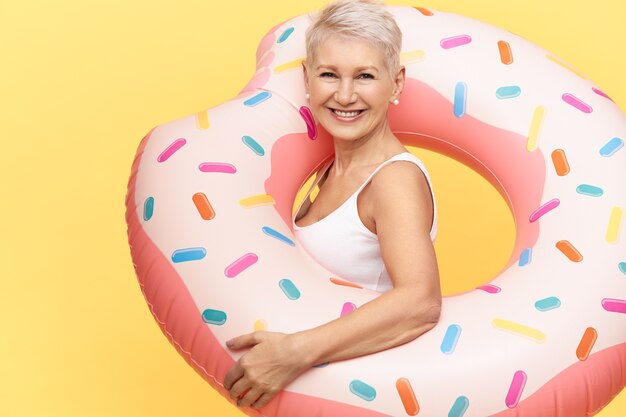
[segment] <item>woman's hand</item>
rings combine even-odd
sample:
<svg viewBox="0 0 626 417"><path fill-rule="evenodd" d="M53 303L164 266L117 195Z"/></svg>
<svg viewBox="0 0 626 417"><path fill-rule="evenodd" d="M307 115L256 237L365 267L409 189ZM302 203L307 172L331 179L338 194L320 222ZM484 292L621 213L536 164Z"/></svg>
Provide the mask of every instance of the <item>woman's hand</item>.
<svg viewBox="0 0 626 417"><path fill-rule="evenodd" d="M251 347L250 351L243 355L225 376L224 385L225 389L229 390L232 399L238 399L237 406L252 406L256 408L262 408L279 392L288 384L311 366L305 359L305 351L299 348L294 336L276 332L256 331L256 332L242 335L232 339L225 344L232 350L236 350Z"/></svg>

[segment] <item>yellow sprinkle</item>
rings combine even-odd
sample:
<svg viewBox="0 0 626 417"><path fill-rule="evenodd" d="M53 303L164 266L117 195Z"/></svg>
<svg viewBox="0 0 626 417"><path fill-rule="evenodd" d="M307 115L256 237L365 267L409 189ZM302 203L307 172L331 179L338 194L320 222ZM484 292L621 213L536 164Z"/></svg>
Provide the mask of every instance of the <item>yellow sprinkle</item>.
<svg viewBox="0 0 626 417"><path fill-rule="evenodd" d="M239 203L245 207L250 207L266 205L274 204L274 200L272 196L268 194L260 194L241 199Z"/></svg>
<svg viewBox="0 0 626 417"><path fill-rule="evenodd" d="M274 68L274 72L281 72L287 70L296 68L301 67L301 63L303 62L305 58L300 58L295 60L279 65Z"/></svg>
<svg viewBox="0 0 626 417"><path fill-rule="evenodd" d="M401 53L400 56L400 62L403 64L413 61L421 59L424 57L425 53L423 50L413 50L411 51L406 51Z"/></svg>
<svg viewBox="0 0 626 417"><path fill-rule="evenodd" d="M501 319L495 319L491 322L494 326L503 330L511 332L515 334L529 338L534 341L540 343L544 342L546 338L545 334L539 330L514 322Z"/></svg>
<svg viewBox="0 0 626 417"><path fill-rule="evenodd" d="M205 111L198 112L196 115L196 127L200 129L204 129L205 130L209 128L208 110L203 110Z"/></svg>
<svg viewBox="0 0 626 417"><path fill-rule="evenodd" d="M266 329L267 328L267 324L265 320L264 320L259 319L255 321L254 326L254 331L262 331Z"/></svg>
<svg viewBox="0 0 626 417"><path fill-rule="evenodd" d="M610 216L607 230L606 235L606 241L610 243L615 243L617 240L618 232L621 224L622 216L622 209L616 205L612 210Z"/></svg>
<svg viewBox="0 0 626 417"><path fill-rule="evenodd" d="M546 55L547 58L553 62L565 68L580 77L580 78L587 79L584 75L568 64L555 57L550 55Z"/></svg>
<svg viewBox="0 0 626 417"><path fill-rule="evenodd" d="M545 111L544 106L537 106L534 112L529 133L526 147L528 151L532 151L536 149L537 145L537 140L543 119Z"/></svg>

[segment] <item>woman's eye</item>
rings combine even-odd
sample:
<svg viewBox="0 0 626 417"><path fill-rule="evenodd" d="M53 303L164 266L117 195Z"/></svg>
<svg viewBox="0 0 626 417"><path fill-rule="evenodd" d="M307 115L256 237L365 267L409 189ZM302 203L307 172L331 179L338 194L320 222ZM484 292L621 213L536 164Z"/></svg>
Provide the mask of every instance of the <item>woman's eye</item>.
<svg viewBox="0 0 626 417"><path fill-rule="evenodd" d="M320 77L333 77L334 75L334 74L329 72L325 72L320 74Z"/></svg>
<svg viewBox="0 0 626 417"><path fill-rule="evenodd" d="M364 73L365 74L361 74L360 73L359 78L368 79L374 79L374 76L372 74Z"/></svg>

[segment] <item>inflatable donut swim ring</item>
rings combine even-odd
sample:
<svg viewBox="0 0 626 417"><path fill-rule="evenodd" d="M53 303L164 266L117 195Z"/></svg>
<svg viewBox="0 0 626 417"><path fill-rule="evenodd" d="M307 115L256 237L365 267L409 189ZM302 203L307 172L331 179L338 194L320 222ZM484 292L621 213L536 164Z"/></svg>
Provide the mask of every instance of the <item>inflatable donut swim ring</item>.
<svg viewBox="0 0 626 417"><path fill-rule="evenodd" d="M250 416L495 416L570 417L594 415L626 385L626 239L623 228L626 199L626 117L607 95L555 56L509 32L460 16L421 8L389 7L404 34L402 60L408 76L400 105L389 108L390 126L405 145L427 148L452 157L479 172L497 188L510 207L516 226L515 248L504 270L489 283L462 295L444 297L439 325L410 343L370 355L312 368L295 380L262 409L243 408ZM257 73L240 95L225 104L154 127L141 141L132 168L126 203L126 216L132 257L143 294L163 332L188 363L225 397L224 375L244 352L231 352L224 346L227 339L259 329L290 333L324 324L380 295L336 277L312 260L294 239L292 213L296 193L315 170L332 157L332 139L314 121L305 101L300 61L304 58L304 34L310 19L303 15L276 26L263 39L257 51Z"/></svg>

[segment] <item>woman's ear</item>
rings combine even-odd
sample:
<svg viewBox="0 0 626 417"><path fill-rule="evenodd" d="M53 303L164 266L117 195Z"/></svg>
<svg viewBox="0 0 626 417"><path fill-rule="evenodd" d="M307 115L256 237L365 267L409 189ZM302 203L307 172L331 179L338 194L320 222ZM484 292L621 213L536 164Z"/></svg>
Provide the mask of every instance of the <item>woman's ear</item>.
<svg viewBox="0 0 626 417"><path fill-rule="evenodd" d="M401 66L399 71L394 81L395 85L394 90L394 96L399 97L404 87L405 83L405 73L406 71L404 66Z"/></svg>
<svg viewBox="0 0 626 417"><path fill-rule="evenodd" d="M306 92L310 91L309 90L308 79L308 75L305 61L303 59L302 63L303 75L304 79L304 83Z"/></svg>

